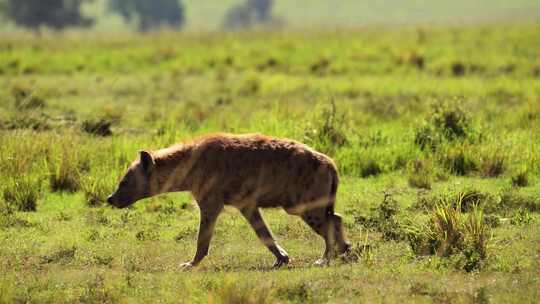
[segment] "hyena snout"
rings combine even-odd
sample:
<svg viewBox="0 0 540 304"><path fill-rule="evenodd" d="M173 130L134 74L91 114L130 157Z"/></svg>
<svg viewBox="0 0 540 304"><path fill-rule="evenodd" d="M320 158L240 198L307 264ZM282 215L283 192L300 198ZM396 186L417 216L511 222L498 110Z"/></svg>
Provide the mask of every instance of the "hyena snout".
<svg viewBox="0 0 540 304"><path fill-rule="evenodd" d="M132 204L131 203L124 201L120 200L116 194L117 193L113 193L106 199L107 203L117 208L123 208L127 207Z"/></svg>

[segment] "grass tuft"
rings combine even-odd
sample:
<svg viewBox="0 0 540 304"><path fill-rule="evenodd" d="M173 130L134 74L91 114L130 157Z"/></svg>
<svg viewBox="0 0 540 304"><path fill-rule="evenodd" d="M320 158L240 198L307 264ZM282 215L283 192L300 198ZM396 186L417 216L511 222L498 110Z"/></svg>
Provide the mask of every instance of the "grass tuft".
<svg viewBox="0 0 540 304"><path fill-rule="evenodd" d="M255 304L274 303L274 291L270 285L264 286L253 286L247 283L241 283L226 278L224 281L214 293L216 298L216 302L226 304Z"/></svg>
<svg viewBox="0 0 540 304"><path fill-rule="evenodd" d="M79 170L78 165L74 159L74 154L69 153L64 150L62 154L61 159L57 162L49 161L49 183L51 191L55 192L60 191L75 192L81 189L81 185L80 174Z"/></svg>
<svg viewBox="0 0 540 304"><path fill-rule="evenodd" d="M511 183L513 187L527 187L529 184L528 170L523 170L521 171L511 177Z"/></svg>
<svg viewBox="0 0 540 304"><path fill-rule="evenodd" d="M452 141L462 141L466 139L472 140L476 138L478 134L473 125L472 119L465 111L459 102L455 101L449 102L441 102L434 104L431 112L421 126L416 129L415 134L415 143L423 150L435 150L445 142Z"/></svg>
<svg viewBox="0 0 540 304"><path fill-rule="evenodd" d="M420 159L409 162L408 169L408 183L411 187L423 189L427 189L427 190L431 189L431 181L433 173L432 170L432 166L431 162L427 159Z"/></svg>
<svg viewBox="0 0 540 304"><path fill-rule="evenodd" d="M431 211L429 221L419 226L413 227L409 230L409 243L413 251L419 255L436 255L442 257L449 257L455 255L461 255L463 262L463 269L469 272L480 268L487 255L487 248L490 237L490 227L484 219L484 213L480 208L476 207L467 214L462 213L461 208L461 201L454 202L442 201Z"/></svg>
<svg viewBox="0 0 540 304"><path fill-rule="evenodd" d="M305 132L305 137L306 141L321 151L328 153L335 151L336 149L350 143L345 132L346 124L346 117L344 112L338 110L337 106L334 99L331 99L328 107L323 108L321 112L315 118L314 122L309 124L308 125Z"/></svg>
<svg viewBox="0 0 540 304"><path fill-rule="evenodd" d="M500 199L500 208L503 210L512 210L522 208L532 212L540 212L540 198L536 196L524 194L512 189L509 189L502 192Z"/></svg>
<svg viewBox="0 0 540 304"><path fill-rule="evenodd" d="M505 172L506 168L506 157L501 151L497 151L493 153L482 159L480 167L480 172L483 177L497 177L501 175Z"/></svg>
<svg viewBox="0 0 540 304"><path fill-rule="evenodd" d="M111 125L112 127L113 122L104 118L100 118L102 119L88 119L83 121L81 126L83 131L89 134L99 136L105 137L110 136L113 134L111 130Z"/></svg>
<svg viewBox="0 0 540 304"><path fill-rule="evenodd" d="M24 176L20 178L8 180L4 186L3 193L3 198L7 204L13 209L17 211L36 211L38 199L40 198L42 192L40 180L33 177Z"/></svg>
<svg viewBox="0 0 540 304"><path fill-rule="evenodd" d="M72 247L61 247L54 251L49 254L48 254L41 256L41 261L43 264L56 263L60 263L65 264L71 261L75 258L75 254L77 250L78 249L74 246L70 246Z"/></svg>
<svg viewBox="0 0 540 304"><path fill-rule="evenodd" d="M467 151L468 150L466 146L459 146L454 148L450 148L443 157L442 162L445 168L452 174L462 176L469 175L477 170L478 166L475 160Z"/></svg>
<svg viewBox="0 0 540 304"><path fill-rule="evenodd" d="M13 99L15 109L25 111L23 110L28 110L39 109L45 107L46 103L44 99L36 94L36 92L29 88L21 85L17 85L11 88L11 95Z"/></svg>
<svg viewBox="0 0 540 304"><path fill-rule="evenodd" d="M87 206L92 207L96 207L104 205L108 196L112 193L113 189L113 185L110 179L106 176L99 176L89 175L82 179L82 183L81 187L85 197L85 202Z"/></svg>

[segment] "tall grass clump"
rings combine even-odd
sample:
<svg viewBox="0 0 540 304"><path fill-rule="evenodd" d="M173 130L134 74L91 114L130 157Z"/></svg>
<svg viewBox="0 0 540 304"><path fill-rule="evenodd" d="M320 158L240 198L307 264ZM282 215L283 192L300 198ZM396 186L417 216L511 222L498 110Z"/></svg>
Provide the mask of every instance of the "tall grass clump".
<svg viewBox="0 0 540 304"><path fill-rule="evenodd" d="M449 148L440 155L441 160L440 161L447 170L451 173L455 175L463 176L471 174L477 170L478 164L475 158L471 154L468 145L457 145L459 146Z"/></svg>
<svg viewBox="0 0 540 304"><path fill-rule="evenodd" d="M24 111L25 110L31 110L43 108L46 104L44 99L38 95L36 91L24 86L20 85L14 85L11 90L11 95L13 100L13 104L16 110Z"/></svg>
<svg viewBox="0 0 540 304"><path fill-rule="evenodd" d="M415 143L423 150L436 150L440 146L446 142L462 141L467 140L473 141L480 135L474 126L471 118L465 111L460 103L456 101L451 102L441 102L434 104L430 113L423 123L415 131Z"/></svg>
<svg viewBox="0 0 540 304"><path fill-rule="evenodd" d="M529 185L529 181L528 172L527 170L522 170L518 172L511 177L511 183L513 187L525 187Z"/></svg>
<svg viewBox="0 0 540 304"><path fill-rule="evenodd" d="M84 194L85 198L85 202L87 206L92 207L97 207L103 205L106 201L107 197L112 193L114 186L113 179L108 175L104 174L100 174L97 176L89 174L89 175L82 179L82 190Z"/></svg>
<svg viewBox="0 0 540 304"><path fill-rule="evenodd" d="M49 159L48 163L49 175L49 181L50 187L53 192L61 191L74 192L80 190L81 185L80 170L82 169L77 161L74 151L69 152L64 149L59 160L55 161Z"/></svg>
<svg viewBox="0 0 540 304"><path fill-rule="evenodd" d="M484 177L498 177L503 174L506 170L506 156L502 151L496 150L498 151L493 151L488 153L481 158L479 169L480 169L480 174Z"/></svg>
<svg viewBox="0 0 540 304"><path fill-rule="evenodd" d="M40 198L42 191L41 181L33 176L23 176L19 178L12 178L6 181L3 190L3 198L7 206L17 211L36 211L38 199Z"/></svg>
<svg viewBox="0 0 540 304"><path fill-rule="evenodd" d="M366 228L375 230L381 233L384 240L402 240L407 237L400 220L400 207L398 202L396 201L391 193L384 193L384 198L380 205L371 209L372 215L368 217L358 214L354 215L356 223L360 224Z"/></svg>
<svg viewBox="0 0 540 304"><path fill-rule="evenodd" d="M88 119L83 121L81 127L82 131L92 135L105 137L113 135L111 128L113 121L109 119L105 118L100 118L98 119Z"/></svg>
<svg viewBox="0 0 540 304"><path fill-rule="evenodd" d="M323 152L328 153L334 152L337 149L349 143L345 130L347 122L345 112L339 111L335 102L332 98L329 105L329 106L323 108L322 110L318 111L313 120L306 125L305 136L305 140L315 148Z"/></svg>
<svg viewBox="0 0 540 304"><path fill-rule="evenodd" d="M423 189L431 189L431 182L433 174L433 170L432 165L430 160L426 159L420 159L409 162L408 169L408 183L411 187Z"/></svg>
<svg viewBox="0 0 540 304"><path fill-rule="evenodd" d="M500 197L499 208L503 211L508 211L522 208L532 212L540 212L540 199L538 196L527 194L521 193L516 189L506 189L501 193Z"/></svg>
<svg viewBox="0 0 540 304"><path fill-rule="evenodd" d="M481 267L483 262L487 256L487 249L490 238L490 228L484 218L484 213L479 207L475 206L469 213L462 213L461 201L463 196L457 202L445 201L443 200L432 209L429 215L430 217L426 223L411 228L408 235L409 243L413 251L419 255L434 255L442 257L448 257L458 255L460 258L460 267L469 272Z"/></svg>

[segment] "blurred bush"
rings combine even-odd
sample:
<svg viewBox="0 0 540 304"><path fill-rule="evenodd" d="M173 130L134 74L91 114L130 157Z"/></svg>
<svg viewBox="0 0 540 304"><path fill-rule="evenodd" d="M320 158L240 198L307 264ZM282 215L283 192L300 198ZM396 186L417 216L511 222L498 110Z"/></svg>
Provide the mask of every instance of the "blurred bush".
<svg viewBox="0 0 540 304"><path fill-rule="evenodd" d="M42 26L46 26L57 29L62 29L69 26L78 26L87 27L93 24L93 20L82 15L80 8L83 3L88 2L93 0L49 0L45 1L39 0L7 0L3 9L8 18L18 25L36 30Z"/></svg>
<svg viewBox="0 0 540 304"><path fill-rule="evenodd" d="M251 28L258 25L270 25L279 23L275 17L273 17L271 13L274 2L273 0L246 0L245 3L234 6L227 12L222 26L227 29L242 29Z"/></svg>
<svg viewBox="0 0 540 304"><path fill-rule="evenodd" d="M109 3L109 8L114 12L118 13L128 21L136 21L139 31L146 31L163 26L167 26L181 28L184 24L185 19L184 14L184 5L177 0L155 0L151 1L143 0L111 0Z"/></svg>

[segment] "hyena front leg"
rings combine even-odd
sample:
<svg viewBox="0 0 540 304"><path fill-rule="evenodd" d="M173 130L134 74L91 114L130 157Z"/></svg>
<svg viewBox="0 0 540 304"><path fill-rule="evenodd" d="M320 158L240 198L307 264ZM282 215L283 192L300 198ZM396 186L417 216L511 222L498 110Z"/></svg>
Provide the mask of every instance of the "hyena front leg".
<svg viewBox="0 0 540 304"><path fill-rule="evenodd" d="M270 230L263 219L259 209L256 207L251 208L244 208L240 210L255 231L258 237L262 242L272 253L277 258L273 266L275 268L283 266L289 263L289 259L288 255L282 247L277 244Z"/></svg>
<svg viewBox="0 0 540 304"><path fill-rule="evenodd" d="M200 222L198 234L197 244L197 248L196 253L193 259L189 262L182 264L182 267L189 268L198 265L203 258L208 254L210 242L213 235L214 230L217 219L219 215L223 208L223 204L213 204L208 203L204 204L199 204L200 212Z"/></svg>

